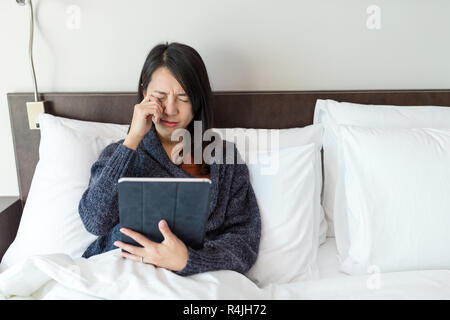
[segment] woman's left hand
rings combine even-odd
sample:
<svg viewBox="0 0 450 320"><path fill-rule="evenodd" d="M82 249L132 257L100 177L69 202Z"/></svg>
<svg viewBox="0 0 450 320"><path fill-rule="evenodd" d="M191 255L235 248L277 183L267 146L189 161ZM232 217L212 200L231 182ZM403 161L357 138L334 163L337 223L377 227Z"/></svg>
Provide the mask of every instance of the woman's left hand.
<svg viewBox="0 0 450 320"><path fill-rule="evenodd" d="M164 238L164 239L161 243L155 242L150 240L141 234L130 229L126 228L121 228L120 231L144 247L139 247L119 241L114 242L114 245L128 252L121 252L121 256L128 258L137 262L141 262L141 257L143 257L143 262L175 271L181 271L185 266L188 259L188 250L185 244L170 230L166 220L160 220L158 226Z"/></svg>

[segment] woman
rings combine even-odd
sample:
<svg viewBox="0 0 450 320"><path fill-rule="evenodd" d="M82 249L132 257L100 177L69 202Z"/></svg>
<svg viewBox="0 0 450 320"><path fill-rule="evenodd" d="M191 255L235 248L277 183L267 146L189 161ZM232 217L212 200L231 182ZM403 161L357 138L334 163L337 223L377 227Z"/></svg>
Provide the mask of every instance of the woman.
<svg viewBox="0 0 450 320"><path fill-rule="evenodd" d="M225 269L246 273L255 262L258 254L261 231L261 224L259 210L249 178L248 167L237 159L238 154L234 144L222 140L224 153L227 147L234 148L235 158L232 164L215 161L209 164L203 161L199 164L175 164L171 159L172 150L177 143L171 140L171 133L178 128L187 129L193 138L193 121L201 121L203 132L210 128L212 116L211 101L212 94L206 68L199 54L191 47L179 43L159 44L152 49L146 59L141 73L138 90L138 104L134 106L134 113L126 138L107 146L102 152L98 160L93 164L88 189L83 193L79 206L79 213L86 228L89 232L99 236L87 249L83 255L84 258L122 247L121 255L137 262L149 263L155 266L165 268L183 276L209 271ZM120 228L118 206L118 179L122 177L206 177L212 180L210 198L209 215L206 223L204 246L199 249L194 249L184 244L169 228L163 219L157 226L165 239L159 244L132 230ZM120 241L122 231L144 247L139 247L126 244ZM206 145L201 145L202 151Z"/></svg>

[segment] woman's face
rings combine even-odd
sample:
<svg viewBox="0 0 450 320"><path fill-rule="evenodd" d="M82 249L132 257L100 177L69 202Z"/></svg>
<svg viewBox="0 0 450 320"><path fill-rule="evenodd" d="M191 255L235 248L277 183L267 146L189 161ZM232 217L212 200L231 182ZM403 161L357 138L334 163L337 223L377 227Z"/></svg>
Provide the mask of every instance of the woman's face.
<svg viewBox="0 0 450 320"><path fill-rule="evenodd" d="M193 118L192 105L189 98L181 86L171 73L167 67L161 67L153 71L152 78L146 90L142 93L145 95L150 94L159 99L164 110L161 121L158 123L153 123L159 136L167 142L171 142L171 136L172 132L179 128L186 128ZM176 123L173 125L166 122L166 121Z"/></svg>

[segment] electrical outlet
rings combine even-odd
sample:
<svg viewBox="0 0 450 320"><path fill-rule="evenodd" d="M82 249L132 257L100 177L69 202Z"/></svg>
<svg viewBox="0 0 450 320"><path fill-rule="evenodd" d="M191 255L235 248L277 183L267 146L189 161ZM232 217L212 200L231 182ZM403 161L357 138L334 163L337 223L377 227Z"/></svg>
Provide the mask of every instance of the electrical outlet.
<svg viewBox="0 0 450 320"><path fill-rule="evenodd" d="M27 107L27 111L29 124L30 129L40 129L39 124L39 114L44 113L45 111L44 101L39 101L37 102L28 102L26 103Z"/></svg>

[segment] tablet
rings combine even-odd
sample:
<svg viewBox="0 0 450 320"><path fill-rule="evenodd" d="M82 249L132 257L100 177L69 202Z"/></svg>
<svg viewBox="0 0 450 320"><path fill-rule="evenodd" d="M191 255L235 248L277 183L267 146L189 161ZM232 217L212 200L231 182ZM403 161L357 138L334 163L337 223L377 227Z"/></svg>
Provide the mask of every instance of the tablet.
<svg viewBox="0 0 450 320"><path fill-rule="evenodd" d="M194 248L202 248L204 239L205 226L209 209L209 203L211 180L207 178L159 178L125 177L118 180L118 193L120 226L128 228L140 233L155 242L162 242L164 239L158 227L159 221L163 219L167 221L170 229L185 245ZM137 246L142 246L122 233L122 241Z"/></svg>

